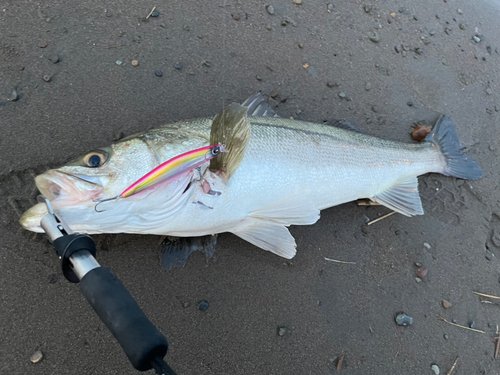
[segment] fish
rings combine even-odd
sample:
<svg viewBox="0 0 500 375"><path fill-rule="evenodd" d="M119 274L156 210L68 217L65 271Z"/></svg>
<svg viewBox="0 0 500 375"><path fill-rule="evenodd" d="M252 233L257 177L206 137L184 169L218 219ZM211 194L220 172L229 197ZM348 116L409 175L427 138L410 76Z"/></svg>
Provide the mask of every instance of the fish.
<svg viewBox="0 0 500 375"><path fill-rule="evenodd" d="M481 167L463 151L450 118L442 114L426 138L421 143L405 143L386 140L365 134L348 121L338 121L332 125L280 118L259 92L241 105L234 103L225 108L214 118L202 118L179 122L127 137L109 146L90 151L59 168L52 169L34 178L37 188L49 200L56 211L75 232L91 234L104 233L124 233L147 234L181 237L194 237L230 232L258 247L288 259L296 255L296 243L288 228L292 225L311 225L318 221L321 210L359 199L369 199L405 216L424 214L418 190L418 176L429 173L437 173L458 178L475 180L482 177ZM219 143L225 144L229 152L221 154L197 168L189 170L166 182L128 197L107 202L105 212L95 212L95 201L117 196L133 183L166 161L186 152ZM36 204L20 217L20 225L31 232L42 232L40 220L47 212L44 204Z"/></svg>

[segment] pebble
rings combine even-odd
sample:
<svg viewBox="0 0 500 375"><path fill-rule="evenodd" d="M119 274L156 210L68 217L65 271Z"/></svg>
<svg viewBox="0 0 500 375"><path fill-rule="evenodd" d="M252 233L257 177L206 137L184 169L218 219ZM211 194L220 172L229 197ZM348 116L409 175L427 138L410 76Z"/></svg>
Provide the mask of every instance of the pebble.
<svg viewBox="0 0 500 375"><path fill-rule="evenodd" d="M494 255L493 254L488 252L488 253L485 254L486 259L489 261L490 261L492 260Z"/></svg>
<svg viewBox="0 0 500 375"><path fill-rule="evenodd" d="M287 332L287 328L285 327L278 327L278 332L277 332L279 336L284 336Z"/></svg>
<svg viewBox="0 0 500 375"><path fill-rule="evenodd" d="M426 138L426 137L431 131L431 127L428 126L416 125L412 131L411 135L414 140L419 142Z"/></svg>
<svg viewBox="0 0 500 375"><path fill-rule="evenodd" d="M448 340L449 336L446 334L443 335L443 336L445 340Z"/></svg>
<svg viewBox="0 0 500 375"><path fill-rule="evenodd" d="M417 15L416 17L414 14L413 19L417 21L418 21Z"/></svg>
<svg viewBox="0 0 500 375"><path fill-rule="evenodd" d="M233 19L235 20L239 20L240 18L241 17L237 14L233 13L232 16Z"/></svg>
<svg viewBox="0 0 500 375"><path fill-rule="evenodd" d="M151 14L150 17L159 17L160 13L158 10L154 10Z"/></svg>
<svg viewBox="0 0 500 375"><path fill-rule="evenodd" d="M189 302L185 302L182 304L183 308L186 308L190 306L190 303Z"/></svg>
<svg viewBox="0 0 500 375"><path fill-rule="evenodd" d="M431 245L427 243L422 244L428 249L432 248L431 247Z"/></svg>
<svg viewBox="0 0 500 375"><path fill-rule="evenodd" d="M45 75L42 77L45 82L49 82L51 80L51 76L49 75Z"/></svg>
<svg viewBox="0 0 500 375"><path fill-rule="evenodd" d="M117 60L116 63L118 65L122 65L123 62L119 60Z"/></svg>
<svg viewBox="0 0 500 375"><path fill-rule="evenodd" d="M370 12L372 9L373 8L369 5L364 5L364 10L366 13L370 13Z"/></svg>
<svg viewBox="0 0 500 375"><path fill-rule="evenodd" d="M446 29L444 30L447 35L450 35L452 30L453 29L446 27L448 28L444 28Z"/></svg>
<svg viewBox="0 0 500 375"><path fill-rule="evenodd" d="M489 55L491 55L492 51L491 46L487 46L486 48Z"/></svg>
<svg viewBox="0 0 500 375"><path fill-rule="evenodd" d="M296 4L302 4L302 0L294 0L292 1Z"/></svg>
<svg viewBox="0 0 500 375"><path fill-rule="evenodd" d="M408 100L407 104L410 108L411 107L414 105L413 102L409 101Z"/></svg>
<svg viewBox="0 0 500 375"><path fill-rule="evenodd" d="M284 16L281 22L282 27L283 26L288 26L286 25L290 24L295 27L296 25L297 27L297 23L289 17L288 16Z"/></svg>
<svg viewBox="0 0 500 375"><path fill-rule="evenodd" d="M396 13L392 13L390 14L392 18L396 18Z"/></svg>
<svg viewBox="0 0 500 375"><path fill-rule="evenodd" d="M262 77L258 75L256 75L256 79L259 81L263 80L262 79Z"/></svg>
<svg viewBox="0 0 500 375"><path fill-rule="evenodd" d="M395 319L397 324L401 326L409 326L413 324L413 318L403 313L399 314L398 314Z"/></svg>
<svg viewBox="0 0 500 375"><path fill-rule="evenodd" d="M327 5L327 11L329 12L333 11L334 8L334 4L330 3Z"/></svg>
<svg viewBox="0 0 500 375"><path fill-rule="evenodd" d="M378 33L374 31L373 31L368 34L369 38L372 42L376 43L380 42L380 37Z"/></svg>
<svg viewBox="0 0 500 375"><path fill-rule="evenodd" d="M400 53L401 51L401 46L400 45L396 45L394 48L397 53Z"/></svg>
<svg viewBox="0 0 500 375"><path fill-rule="evenodd" d="M437 365L433 364L431 367L431 369L434 373L436 375L440 375L440 369Z"/></svg>
<svg viewBox="0 0 500 375"><path fill-rule="evenodd" d="M10 101L14 102L18 100L18 98L19 98L16 90L14 89L13 89L10 97L9 100Z"/></svg>
<svg viewBox="0 0 500 375"><path fill-rule="evenodd" d="M339 97L343 99L346 98L346 94L343 92L342 92L338 94Z"/></svg>
<svg viewBox="0 0 500 375"><path fill-rule="evenodd" d="M477 328L476 324L474 320L471 320L469 323L469 328L476 329L477 329Z"/></svg>
<svg viewBox="0 0 500 375"><path fill-rule="evenodd" d="M55 64L59 62L60 60L59 61L59 56L57 55L51 55L50 57L49 55L49 59L48 57L49 61L50 61Z"/></svg>
<svg viewBox="0 0 500 375"><path fill-rule="evenodd" d="M492 89L491 88L487 88L485 91L488 95L492 95L493 93Z"/></svg>
<svg viewBox="0 0 500 375"><path fill-rule="evenodd" d="M481 40L479 37L475 36L473 36L473 40L477 43L479 43Z"/></svg>
<svg viewBox="0 0 500 375"><path fill-rule="evenodd" d="M39 42L38 45L39 48L46 48L48 44L45 42Z"/></svg>
<svg viewBox="0 0 500 375"><path fill-rule="evenodd" d="M303 49L303 44L299 43L298 46L300 49Z"/></svg>
<svg viewBox="0 0 500 375"><path fill-rule="evenodd" d="M405 57L407 56L407 52L406 51L402 51L402 56Z"/></svg>
<svg viewBox="0 0 500 375"><path fill-rule="evenodd" d="M372 106L371 108L373 112L377 113L378 111L378 107L376 106Z"/></svg>
<svg viewBox="0 0 500 375"><path fill-rule="evenodd" d="M30 357L30 361L33 363L37 363L41 361L43 358L43 353L40 351L35 351Z"/></svg>
<svg viewBox="0 0 500 375"><path fill-rule="evenodd" d="M443 308L446 309L448 309L452 307L452 304L447 300L443 299L441 303Z"/></svg>
<svg viewBox="0 0 500 375"><path fill-rule="evenodd" d="M459 26L459 27L461 30L465 30L465 28L466 28L464 24L460 23Z"/></svg>
<svg viewBox="0 0 500 375"><path fill-rule="evenodd" d="M132 60L131 64L133 67L137 67L139 64L138 60Z"/></svg>
<svg viewBox="0 0 500 375"><path fill-rule="evenodd" d="M457 11L461 16L463 13L464 12L460 9L458 9Z"/></svg>
<svg viewBox="0 0 500 375"><path fill-rule="evenodd" d="M180 63L178 63L174 65L175 69L180 70L182 69L182 67Z"/></svg>
<svg viewBox="0 0 500 375"><path fill-rule="evenodd" d="M422 282L422 279L418 278L420 277L415 277L415 281L418 283Z"/></svg>
<svg viewBox="0 0 500 375"><path fill-rule="evenodd" d="M434 31L436 30L431 30L430 32L429 30L429 35L434 36L436 32Z"/></svg>
<svg viewBox="0 0 500 375"><path fill-rule="evenodd" d="M417 267L422 267L422 263L420 262L414 262L414 265Z"/></svg>
<svg viewBox="0 0 500 375"><path fill-rule="evenodd" d="M207 301L201 301L200 303L199 301L198 307L197 307L199 311L200 311L204 312L208 310L209 306L209 302Z"/></svg>
<svg viewBox="0 0 500 375"><path fill-rule="evenodd" d="M368 81L365 85L365 89L366 91L370 91L371 87L371 83L369 82Z"/></svg>
<svg viewBox="0 0 500 375"><path fill-rule="evenodd" d="M163 72L161 70L157 70L155 73L155 74L157 77L161 77L163 76Z"/></svg>
<svg viewBox="0 0 500 375"><path fill-rule="evenodd" d="M421 279L424 279L426 276L428 272L428 270L429 269L420 267L415 270L415 272L416 276Z"/></svg>
<svg viewBox="0 0 500 375"><path fill-rule="evenodd" d="M275 14L275 10L273 5L268 5L266 8L267 12L271 15Z"/></svg>

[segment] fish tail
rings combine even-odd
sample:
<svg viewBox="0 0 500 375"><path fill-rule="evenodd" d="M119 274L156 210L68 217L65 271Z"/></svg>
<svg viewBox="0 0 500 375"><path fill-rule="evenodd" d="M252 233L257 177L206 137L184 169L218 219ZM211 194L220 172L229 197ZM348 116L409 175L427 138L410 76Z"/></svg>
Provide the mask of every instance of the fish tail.
<svg viewBox="0 0 500 375"><path fill-rule="evenodd" d="M444 169L441 173L448 176L453 176L458 178L475 180L480 178L483 174L481 169L475 161L468 155L462 151L462 147L456 134L454 124L448 116L441 116L432 130L425 139L426 142L431 142L438 146L445 159L445 164Z"/></svg>

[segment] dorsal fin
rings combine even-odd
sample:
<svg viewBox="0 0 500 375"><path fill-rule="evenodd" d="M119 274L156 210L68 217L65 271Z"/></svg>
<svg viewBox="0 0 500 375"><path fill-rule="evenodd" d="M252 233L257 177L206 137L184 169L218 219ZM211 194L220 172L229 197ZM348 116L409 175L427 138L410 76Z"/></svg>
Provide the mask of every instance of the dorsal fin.
<svg viewBox="0 0 500 375"><path fill-rule="evenodd" d="M280 117L272 108L265 97L259 92L256 93L243 102L242 105L248 108L247 113L248 116L274 117Z"/></svg>
<svg viewBox="0 0 500 375"><path fill-rule="evenodd" d="M221 171L224 175L226 182L235 173L242 160L251 135L250 130L250 125L247 119L247 108L237 103L233 103L221 111L213 120L210 137L210 144L215 144L222 143L229 152L225 153L221 153L216 157L210 161L210 170L215 171Z"/></svg>

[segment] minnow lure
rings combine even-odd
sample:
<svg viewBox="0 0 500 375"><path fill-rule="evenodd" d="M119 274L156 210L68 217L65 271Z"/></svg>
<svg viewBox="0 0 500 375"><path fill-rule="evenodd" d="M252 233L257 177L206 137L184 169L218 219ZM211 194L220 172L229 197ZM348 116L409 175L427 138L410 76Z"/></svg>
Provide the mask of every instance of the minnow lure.
<svg viewBox="0 0 500 375"><path fill-rule="evenodd" d="M192 170L213 159L222 152L230 152L221 144L217 144L193 150L177 156L163 163L142 177L116 197L100 200L94 209L98 212L103 212L97 210L97 206L101 203L120 198L126 198L136 194L142 191L153 187L161 183L169 180L190 170Z"/></svg>

